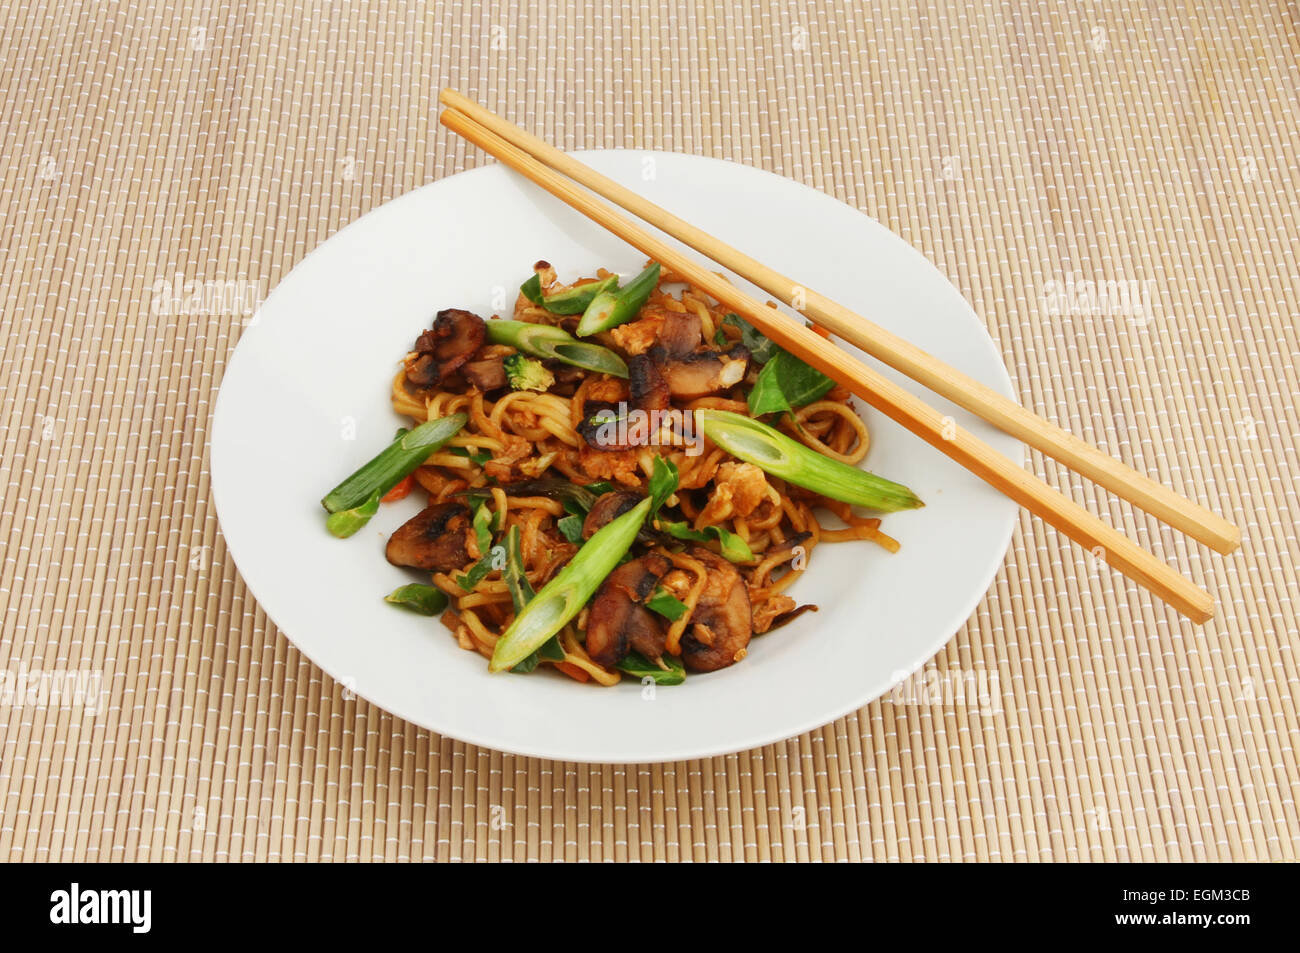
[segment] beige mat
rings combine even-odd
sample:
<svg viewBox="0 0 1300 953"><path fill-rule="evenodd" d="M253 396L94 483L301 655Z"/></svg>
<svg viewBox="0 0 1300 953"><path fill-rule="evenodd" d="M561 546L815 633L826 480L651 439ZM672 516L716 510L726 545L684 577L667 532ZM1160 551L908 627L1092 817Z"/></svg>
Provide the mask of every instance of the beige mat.
<svg viewBox="0 0 1300 953"><path fill-rule="evenodd" d="M1300 842L1297 791L1297 374L1300 237L1297 12L1286 3L776 3L491 4L350 2L163 5L123 3L4 4L0 32L0 335L2 544L0 670L10 691L0 706L0 859L822 859L1033 860L1294 859ZM817 187L873 215L923 250L971 301L999 344L1025 403L1241 523L1246 543L1232 558L1214 555L1035 459L1035 467L1218 593L1218 620L1197 630L1037 522L1022 520L1005 566L973 617L933 664L930 691L879 703L787 743L708 761L642 768L572 766L501 755L423 732L349 696L285 642L249 595L224 549L210 498L205 446L217 387L241 326L238 294L264 295L313 247L358 215L421 184L486 161L436 125L435 92L449 83L567 147L634 146L705 154L753 164ZM235 294L214 314L158 314L176 276ZM989 687L982 702L954 691L961 680Z"/></svg>

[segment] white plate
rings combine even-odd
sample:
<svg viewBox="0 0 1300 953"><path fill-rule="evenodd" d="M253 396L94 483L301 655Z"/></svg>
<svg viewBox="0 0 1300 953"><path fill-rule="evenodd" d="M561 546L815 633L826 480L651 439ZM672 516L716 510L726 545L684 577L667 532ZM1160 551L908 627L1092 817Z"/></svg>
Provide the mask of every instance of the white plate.
<svg viewBox="0 0 1300 953"><path fill-rule="evenodd" d="M489 675L483 657L460 649L441 623L387 606L381 596L415 577L386 563L382 549L389 533L420 508L415 498L387 507L358 535L344 542L327 535L319 497L388 442L401 420L389 406L389 383L397 362L438 309L462 306L485 316L507 310L534 261L545 258L568 280L602 265L627 274L642 267L640 254L505 168L493 165L426 185L363 216L307 256L275 290L239 342L220 389L212 435L212 483L222 530L244 580L267 614L304 654L362 697L414 723L467 742L540 757L587 762L648 762L712 756L770 743L818 727L868 703L935 654L963 624L991 582L1008 546L1017 506L869 407L864 413L874 436L867 467L918 491L927 508L886 517L884 529L903 543L897 556L864 542L819 546L792 595L821 607L779 631L754 639L747 659L733 667L652 692L629 680L613 690L578 684L557 673ZM1012 394L1007 372L981 323L963 298L923 256L877 222L813 189L753 168L687 155L616 150L582 153L584 161L714 234L890 328L1002 393ZM1021 445L891 371L887 372L1020 462Z"/></svg>

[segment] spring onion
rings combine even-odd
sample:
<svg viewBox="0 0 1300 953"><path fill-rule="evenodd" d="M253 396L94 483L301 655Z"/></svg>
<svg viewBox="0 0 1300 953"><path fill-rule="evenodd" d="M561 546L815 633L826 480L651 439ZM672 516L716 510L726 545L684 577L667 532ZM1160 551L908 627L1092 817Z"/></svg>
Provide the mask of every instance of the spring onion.
<svg viewBox="0 0 1300 953"><path fill-rule="evenodd" d="M412 583L398 588L384 598L386 602L406 608L421 615L434 616L444 611L449 603L447 594L436 587L424 584Z"/></svg>
<svg viewBox="0 0 1300 953"><path fill-rule="evenodd" d="M651 501L647 498L597 531L558 574L518 614L497 643L489 667L493 673L509 669L525 659L554 636L581 611L599 586L629 550L650 509Z"/></svg>
<svg viewBox="0 0 1300 953"><path fill-rule="evenodd" d="M621 289L604 291L593 299L583 313L576 330L577 337L585 337L618 326L634 319L659 281L660 264L653 263Z"/></svg>
<svg viewBox="0 0 1300 953"><path fill-rule="evenodd" d="M381 499L381 491L376 490L370 497L358 506L333 512L327 517L326 526L330 533L339 538L348 538L359 530L377 513Z"/></svg>
<svg viewBox="0 0 1300 953"><path fill-rule="evenodd" d="M466 414L459 413L428 421L409 431L399 434L390 445L348 477L321 500L322 506L331 514L367 507L372 496L376 502L399 482L416 469L464 426L468 419Z"/></svg>
<svg viewBox="0 0 1300 953"><path fill-rule="evenodd" d="M740 460L754 464L769 474L832 499L887 512L920 507L924 503L908 488L820 454L757 420L727 411L702 409L696 411L698 424L705 436L720 448Z"/></svg>
<svg viewBox="0 0 1300 953"><path fill-rule="evenodd" d="M671 621L678 621L688 610L688 606L660 586L645 603L646 607Z"/></svg>
<svg viewBox="0 0 1300 953"><path fill-rule="evenodd" d="M657 529L675 538L687 541L702 542L716 540L720 546L720 554L731 562L739 564L751 564L757 561L756 557L749 546L743 538L718 526L708 525L699 530L693 529L687 521L676 522L660 520L656 524Z"/></svg>
<svg viewBox="0 0 1300 953"><path fill-rule="evenodd" d="M516 524L510 528L505 537L506 562L503 573L516 613L520 612L536 596L524 572L520 545L521 533ZM541 661L562 661L566 655L556 635L511 668L511 672L517 674L528 674L535 670Z"/></svg>
<svg viewBox="0 0 1300 953"><path fill-rule="evenodd" d="M679 685L685 681L686 675L684 666L681 660L670 655L664 655L661 660L667 665L666 669L647 659L633 649L617 664L616 668L639 679L650 678L654 684L664 686Z"/></svg>
<svg viewBox="0 0 1300 953"><path fill-rule="evenodd" d="M559 327L504 319L486 321L488 339L493 343L511 346L527 354L545 359L555 359L590 371L628 378L627 364L614 351L591 343L577 340Z"/></svg>

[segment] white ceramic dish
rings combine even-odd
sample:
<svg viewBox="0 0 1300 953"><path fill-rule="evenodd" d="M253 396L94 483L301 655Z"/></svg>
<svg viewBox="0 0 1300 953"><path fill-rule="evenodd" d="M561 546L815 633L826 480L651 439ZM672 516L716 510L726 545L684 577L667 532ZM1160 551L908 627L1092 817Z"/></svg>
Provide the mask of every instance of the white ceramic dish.
<svg viewBox="0 0 1300 953"><path fill-rule="evenodd" d="M545 257L568 279L602 266L633 273L643 264L638 253L511 172L495 164L438 181L387 203L345 228L306 257L273 292L240 341L222 382L212 433L212 481L222 532L249 590L288 638L332 677L402 718L458 739L511 752L571 761L648 762L712 756L769 743L815 728L868 703L934 655L962 625L992 581L1009 543L1017 506L869 407L864 412L874 438L866 466L913 488L928 504L925 509L887 516L883 528L903 543L897 556L866 543L823 545L792 594L821 608L754 642L742 664L651 693L629 679L613 690L581 685L557 674L490 675L481 656L461 650L440 623L385 605L381 596L414 577L383 560L386 535L420 508L415 496L383 510L361 533L343 542L326 534L319 497L384 445L400 423L387 398L396 363L439 308L464 307L486 316L508 310L533 261ZM924 257L878 223L820 192L762 171L717 160L667 153L593 151L582 159L702 227L899 333L1002 393L1012 393L1007 373L990 338L968 304ZM1019 462L1021 445L893 372L886 371Z"/></svg>

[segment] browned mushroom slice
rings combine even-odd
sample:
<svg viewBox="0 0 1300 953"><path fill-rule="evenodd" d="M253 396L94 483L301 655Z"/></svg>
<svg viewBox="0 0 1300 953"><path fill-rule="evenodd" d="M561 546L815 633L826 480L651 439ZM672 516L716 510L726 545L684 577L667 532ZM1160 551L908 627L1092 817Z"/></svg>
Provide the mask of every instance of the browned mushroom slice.
<svg viewBox="0 0 1300 953"><path fill-rule="evenodd" d="M750 353L743 345L735 344L728 350L702 349L675 358L657 346L649 352L660 370L673 398L689 400L716 394L733 386L743 380L749 365Z"/></svg>
<svg viewBox="0 0 1300 953"><path fill-rule="evenodd" d="M415 344L416 357L408 365L406 371L407 380L416 387L433 387L457 371L481 349L486 339L486 326L482 318L470 312L459 309L447 309L437 313L432 328L421 333Z"/></svg>
<svg viewBox="0 0 1300 953"><path fill-rule="evenodd" d="M617 567L604 582L591 601L588 613L585 646L588 655L602 667L613 668L632 648L653 661L662 655L666 636L665 621L642 605L653 593L660 579L670 566L669 560L655 554L650 554Z"/></svg>
<svg viewBox="0 0 1300 953"><path fill-rule="evenodd" d="M582 539L589 539L597 531L638 504L644 497L629 491L616 490L605 493L598 497L585 518L582 529Z"/></svg>
<svg viewBox="0 0 1300 953"><path fill-rule="evenodd" d="M634 408L648 412L667 409L670 405L670 393L668 384L661 372L658 365L648 354L638 354L629 358L627 364L629 375L629 401Z"/></svg>
<svg viewBox="0 0 1300 953"><path fill-rule="evenodd" d="M430 571L448 572L461 568L469 559L466 544L470 527L469 511L464 505L453 502L430 505L394 532L387 543L386 558L394 565Z"/></svg>
<svg viewBox="0 0 1300 953"><path fill-rule="evenodd" d="M711 551L693 546L689 554L704 564L710 571L681 642L682 658L688 669L707 672L726 667L743 658L752 634L753 623L751 607L747 586L735 566Z"/></svg>
<svg viewBox="0 0 1300 953"><path fill-rule="evenodd" d="M504 388L507 384L503 358L497 357L483 360L467 362L461 370L462 376L483 393L487 393Z"/></svg>

